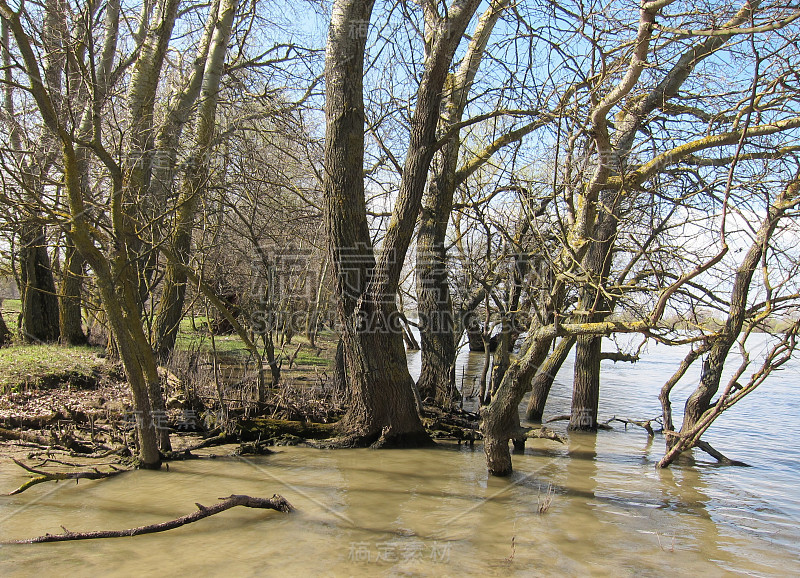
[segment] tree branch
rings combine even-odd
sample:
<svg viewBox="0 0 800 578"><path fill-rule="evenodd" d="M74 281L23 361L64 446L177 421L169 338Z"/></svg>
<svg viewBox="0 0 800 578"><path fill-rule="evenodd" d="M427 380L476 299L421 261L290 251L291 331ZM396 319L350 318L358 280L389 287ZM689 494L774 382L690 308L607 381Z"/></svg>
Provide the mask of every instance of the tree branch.
<svg viewBox="0 0 800 578"><path fill-rule="evenodd" d="M196 503L197 511L170 521L123 530L111 531L71 532L65 529L65 533L56 535L50 534L29 539L4 542L4 544L26 544L50 542L57 542L92 539L125 537L166 531L186 525L219 513L237 506L252 508L271 509L286 513L295 510L286 499L276 494L270 499L261 498L244 495L232 495L226 498L220 498L221 502L208 507Z"/></svg>

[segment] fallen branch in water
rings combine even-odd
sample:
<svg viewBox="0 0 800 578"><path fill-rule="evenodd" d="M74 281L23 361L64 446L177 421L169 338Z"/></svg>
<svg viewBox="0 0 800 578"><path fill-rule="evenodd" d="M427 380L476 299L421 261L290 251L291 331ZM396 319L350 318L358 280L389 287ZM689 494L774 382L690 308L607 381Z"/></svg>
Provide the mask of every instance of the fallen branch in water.
<svg viewBox="0 0 800 578"><path fill-rule="evenodd" d="M290 512L294 509L285 498L276 494L270 499L261 498L244 495L232 495L226 498L220 498L221 502L208 507L196 503L198 510L192 513L170 521L118 531L70 532L64 528L64 534L48 534L31 539L2 542L6 544L24 544L67 541L91 539L125 537L167 531L205 518L237 506L242 506L252 508L271 509L286 513Z"/></svg>
<svg viewBox="0 0 800 578"><path fill-rule="evenodd" d="M618 417L614 416L604 423L608 426L611 422L616 421L625 424L625 428L626 430L628 425L633 425L644 428L650 437L655 437L655 432L652 427L651 423L654 419L643 421L639 421L621 418L616 418Z"/></svg>
<svg viewBox="0 0 800 578"><path fill-rule="evenodd" d="M131 468L116 468L112 465L113 470L108 472L103 472L96 469L89 471L63 472L48 472L32 468L13 458L12 459L17 465L36 476L27 481L18 488L7 495L15 495L23 492L31 487L40 483L51 481L72 480L88 479L91 480L107 478L114 476L129 470Z"/></svg>
<svg viewBox="0 0 800 578"><path fill-rule="evenodd" d="M552 417L546 420L545 423L550 423L558 421L571 421L571 414L565 414ZM598 422L596 425L597 429L606 430L611 430L613 429L609 424L613 419L603 423Z"/></svg>
<svg viewBox="0 0 800 578"><path fill-rule="evenodd" d="M520 438L524 438L549 439L563 444L567 440L565 438L554 431L542 426L541 428L523 428L521 434L515 437L515 439Z"/></svg>

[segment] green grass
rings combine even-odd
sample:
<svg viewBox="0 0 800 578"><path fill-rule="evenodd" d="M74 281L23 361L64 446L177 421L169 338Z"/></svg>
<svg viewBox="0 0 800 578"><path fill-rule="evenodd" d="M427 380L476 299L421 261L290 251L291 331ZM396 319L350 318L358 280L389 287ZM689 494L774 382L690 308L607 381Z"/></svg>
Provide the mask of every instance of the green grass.
<svg viewBox="0 0 800 578"><path fill-rule="evenodd" d="M192 327L191 320L187 317L181 321L179 332L176 339L176 346L177 350L194 351L199 351L207 353L212 351L212 340L205 328L206 318L197 316L194 323L199 328L196 332ZM232 335L220 335L214 336L214 345L218 354L230 357L247 357L249 354L244 344L237 334Z"/></svg>
<svg viewBox="0 0 800 578"><path fill-rule="evenodd" d="M206 330L207 317L203 316L195 316L195 326L199 329L193 330L191 318L187 316L181 320L179 332L176 341L176 349L181 350L198 350L204 353L212 353L212 344L211 337ZM314 366L323 367L332 365L331 359L321 355L315 355L315 351L310 348L307 341L304 337L296 335L291 345L287 345L284 352L286 356L291 355L299 343L304 343L304 347L299 352L295 361L295 366ZM243 360L249 357L249 352L237 334L230 335L216 335L214 339L216 350L219 355L230 358L239 357ZM331 357L335 351L336 340L327 333L321 333L317 338L318 345L326 348ZM281 352L276 343L276 355Z"/></svg>
<svg viewBox="0 0 800 578"><path fill-rule="evenodd" d="M7 299L2 302L1 310L3 318L10 331L14 334L16 334L18 327L18 317L21 310L21 300L17 299Z"/></svg>
<svg viewBox="0 0 800 578"><path fill-rule="evenodd" d="M105 361L96 355L103 349L88 347L76 347L53 345L15 345L0 349L0 392L5 393L22 390L27 387L33 387L65 381L84 376L88 378L96 374L100 369L105 367Z"/></svg>
<svg viewBox="0 0 800 578"><path fill-rule="evenodd" d="M320 366L327 366L331 365L331 361L323 357L317 356L312 352L305 348L299 352L295 361L295 365Z"/></svg>

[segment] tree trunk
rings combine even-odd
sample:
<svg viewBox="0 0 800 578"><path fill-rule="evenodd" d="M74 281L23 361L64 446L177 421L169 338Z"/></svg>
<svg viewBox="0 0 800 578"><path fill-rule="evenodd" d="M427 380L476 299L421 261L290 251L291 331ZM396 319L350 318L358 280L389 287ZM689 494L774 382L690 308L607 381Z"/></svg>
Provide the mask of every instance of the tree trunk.
<svg viewBox="0 0 800 578"><path fill-rule="evenodd" d="M57 294L49 256L47 252L44 228L39 225L28 223L23 225L20 237L20 252L19 259L22 303L21 308L21 334L26 341L41 342L53 342L59 339L59 312Z"/></svg>
<svg viewBox="0 0 800 578"><path fill-rule="evenodd" d="M545 407L553 382L561 367L567 358L577 339L573 336L569 336L561 339L555 349L548 357L546 361L541 365L532 381L530 397L526 412L526 419L532 422L541 423Z"/></svg>
<svg viewBox="0 0 800 578"><path fill-rule="evenodd" d="M485 348L483 338L483 329L479 318L474 309L465 313L464 320L464 327L467 335L469 351L473 352L483 352Z"/></svg>
<svg viewBox="0 0 800 578"><path fill-rule="evenodd" d="M156 215L163 212L164 206L158 206L149 191L154 157L154 123L159 81L177 16L180 0L163 0L155 4L155 11L152 15L150 10L143 11L144 29L146 33L131 72L127 100L128 131L127 155L123 169L126 196L132 205L126 212L125 219L131 221L125 226L129 231L125 239L130 265L136 268L138 305L142 311L151 291L151 284L156 262L156 253L153 249L162 240L155 238L153 227L157 224Z"/></svg>
<svg viewBox="0 0 800 578"><path fill-rule="evenodd" d="M62 279L59 296L60 305L59 310L59 319L61 342L70 345L86 345L87 337L83 330L82 321L82 280L85 261L75 247L73 242L67 237Z"/></svg>
<svg viewBox="0 0 800 578"><path fill-rule="evenodd" d="M221 0L217 16L217 21L203 78L195 127L194 152L190 161L180 197L171 243L173 251L179 262L168 262L166 270L163 288L155 325L156 351L161 359L168 358L174 347L184 306L187 276L184 266L189 263L194 222L202 191L207 186L209 154L212 148L220 83L234 16L238 6L238 0Z"/></svg>
<svg viewBox="0 0 800 578"><path fill-rule="evenodd" d="M569 431L596 431L599 396L601 351L602 337L578 336L576 346L576 353L570 421L568 427Z"/></svg>
<svg viewBox="0 0 800 578"><path fill-rule="evenodd" d="M400 333L383 328L375 327L343 334L349 391L349 409L338 426L348 440L347 444L357 446L372 445L376 447L416 447L432 443L420 422L413 392L413 381L408 371L402 337Z"/></svg>
<svg viewBox="0 0 800 578"><path fill-rule="evenodd" d="M506 315L502 322L501 331L497 340L498 343L494 357L494 361L492 373L491 396L497 391L503 378L511 363L511 353L515 343L519 335L514 329L512 320ZM519 303L511 303L511 309L515 311Z"/></svg>
<svg viewBox="0 0 800 578"><path fill-rule="evenodd" d="M427 189L423 199L417 239L417 298L421 324L422 365L417 387L422 397L432 397L437 405L444 406L460 398L455 382L455 366L457 350L453 310L448 281L445 248L447 227L456 188L456 172L461 141L457 132L441 147L432 164ZM462 120L467 100L493 28L508 4L508 0L495 0L489 5L478 21L465 55L458 68L448 79L449 88L441 104L442 114L441 129L445 131Z"/></svg>
<svg viewBox="0 0 800 578"><path fill-rule="evenodd" d="M668 445L667 452L657 465L661 468L669 466L680 453L694 446L710 423L704 426L700 423L706 413L712 406L712 399L718 392L727 355L741 333L747 313L747 302L753 276L761 261L776 228L788 209L795 207L800 201L800 178L795 177L786 187L768 209L766 217L762 221L756 236L737 270L732 289L728 314L723 330L713 339L709 352L703 363L700 382L695 390L686 401L682 426L678 436L668 436Z"/></svg>
<svg viewBox="0 0 800 578"><path fill-rule="evenodd" d="M449 289L445 248L447 225L450 215L455 187L454 176L460 141L455 138L446 144L437 156L437 162L423 200L417 239L416 278L417 307L420 319L421 369L417 387L422 398L432 398L435 404L444 407L460 398L455 383L455 364L457 355L452 303Z"/></svg>
<svg viewBox="0 0 800 578"><path fill-rule="evenodd" d="M407 368L401 327L395 300L399 278L420 208L434 143L443 83L454 52L471 13L478 3L472 0L452 11L451 35L438 34L433 42L418 92L417 106L413 115L410 140L398 196L380 256L376 262L367 221L363 179L364 131L363 76L367 34L359 32L370 19L374 2L370 0L336 0L333 5L326 52L325 220L336 287L347 371L350 405L340 424L340 430L350 445L423 445L431 442L418 417L411 376Z"/></svg>
<svg viewBox="0 0 800 578"><path fill-rule="evenodd" d="M2 315L2 311L0 308L0 347L1 347L10 343L12 335L5 322ZM0 306L2 306L2 300L0 300Z"/></svg>
<svg viewBox="0 0 800 578"><path fill-rule="evenodd" d="M508 441L519 437L519 405L538 367L543 363L550 345L551 339L533 339L525 354L508 368L498 389L490 404L483 408L481 430L484 437L484 446L489 474L497 476L506 476L512 472L511 456Z"/></svg>
<svg viewBox="0 0 800 578"><path fill-rule="evenodd" d="M436 212L429 207L423 209L417 241L417 296L420 321L421 371L417 385L421 398L432 398L435 404L444 407L460 398L455 383L455 364L457 352L455 343L453 315L448 285L444 246L449 207L441 211L444 221L436 217Z"/></svg>

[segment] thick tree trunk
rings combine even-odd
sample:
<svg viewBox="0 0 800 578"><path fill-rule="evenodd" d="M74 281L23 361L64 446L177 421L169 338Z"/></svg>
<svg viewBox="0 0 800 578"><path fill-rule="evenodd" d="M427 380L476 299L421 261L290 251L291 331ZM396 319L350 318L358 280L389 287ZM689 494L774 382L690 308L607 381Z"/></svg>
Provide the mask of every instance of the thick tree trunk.
<svg viewBox="0 0 800 578"><path fill-rule="evenodd" d="M618 206L619 194L614 194L603 197L594 233L595 238L589 241L590 246L583 261L583 268L588 278L581 290L580 309L586 312L584 318L586 322L602 322L610 313L614 305L606 296L602 289L608 280L612 260L611 253L617 230L618 215L614 213ZM571 411L568 429L572 431L596 431L599 397L602 350L602 336L578 336L576 346Z"/></svg>
<svg viewBox="0 0 800 578"><path fill-rule="evenodd" d="M548 357L546 361L541 365L532 381L531 394L526 412L526 420L540 424L547 400L556 375L567 358L577 339L573 336L568 336L561 339L555 349Z"/></svg>
<svg viewBox="0 0 800 578"><path fill-rule="evenodd" d="M420 323L421 371L417 385L421 398L432 398L435 404L443 407L460 398L455 384L455 362L457 353L454 334L455 330L445 262L444 240L449 210L449 206L438 211L431 207L423 207L420 228L417 238L417 294Z"/></svg>
<svg viewBox="0 0 800 578"><path fill-rule="evenodd" d="M83 330L82 319L82 279L85 260L76 249L71 240L67 237L62 279L59 296L59 321L61 342L70 345L83 345L87 343L87 337Z"/></svg>
<svg viewBox="0 0 800 578"><path fill-rule="evenodd" d="M414 384L407 368L402 335L391 328L375 326L345 331L343 338L349 390L349 408L339 425L340 431L346 438L345 445L384 447L416 447L432 443L420 422L413 390Z"/></svg>
<svg viewBox="0 0 800 578"><path fill-rule="evenodd" d="M570 419L568 430L573 431L596 431L600 381L600 368L602 337L581 336L577 338L572 402Z"/></svg>
<svg viewBox="0 0 800 578"><path fill-rule="evenodd" d="M448 333L443 332L433 332L426 336L421 333L421 372L417 385L421 398L431 398L437 406L446 407L459 400L461 396L456 386L455 379L455 372L456 348L453 342L453 332Z"/></svg>
<svg viewBox="0 0 800 578"><path fill-rule="evenodd" d="M379 255L376 260L367 221L363 178L364 132L363 77L367 34L360 32L370 21L374 1L369 0L336 0L333 5L326 52L325 217L339 309L348 375L350 407L341 422L342 432L354 446L376 442L380 445L418 445L430 442L417 413L413 383L406 365L401 323L395 301L402 269L421 206L431 160L436 149L436 134L443 88L456 49L479 0L469 0L453 3L446 18L438 18L431 29L427 17L425 35L427 56L416 97L416 106L411 121L409 141L397 198Z"/></svg>
<svg viewBox="0 0 800 578"><path fill-rule="evenodd" d="M464 323L465 331L467 335L469 351L473 352L484 352L485 347L483 337L483 329L479 318L474 309L469 311L465 314Z"/></svg>
<svg viewBox="0 0 800 578"><path fill-rule="evenodd" d="M432 397L437 405L444 406L460 398L455 382L455 365L457 349L453 311L448 281L445 248L447 227L456 188L456 172L461 141L457 132L442 147L433 161L425 194L423 198L417 241L417 298L421 324L422 365L417 387L422 397ZM441 104L441 128L446 131L462 120L467 100L494 26L508 4L508 0L494 0L487 8L478 21L465 55L458 68L448 79L448 88Z"/></svg>
<svg viewBox="0 0 800 578"><path fill-rule="evenodd" d="M455 383L455 363L457 354L452 304L448 280L445 245L448 219L450 215L455 187L454 176L460 141L455 138L446 144L437 156L423 201L417 238L416 279L417 306L420 319L421 369L417 387L422 398L432 398L436 405L443 407L460 398Z"/></svg>
<svg viewBox="0 0 800 578"><path fill-rule="evenodd" d="M21 312L21 334L26 341L43 342L53 342L59 340L59 312L57 294L49 256L47 251L44 229L39 225L29 223L23 225L20 237L20 248L19 261L21 285L20 290L22 299Z"/></svg>

